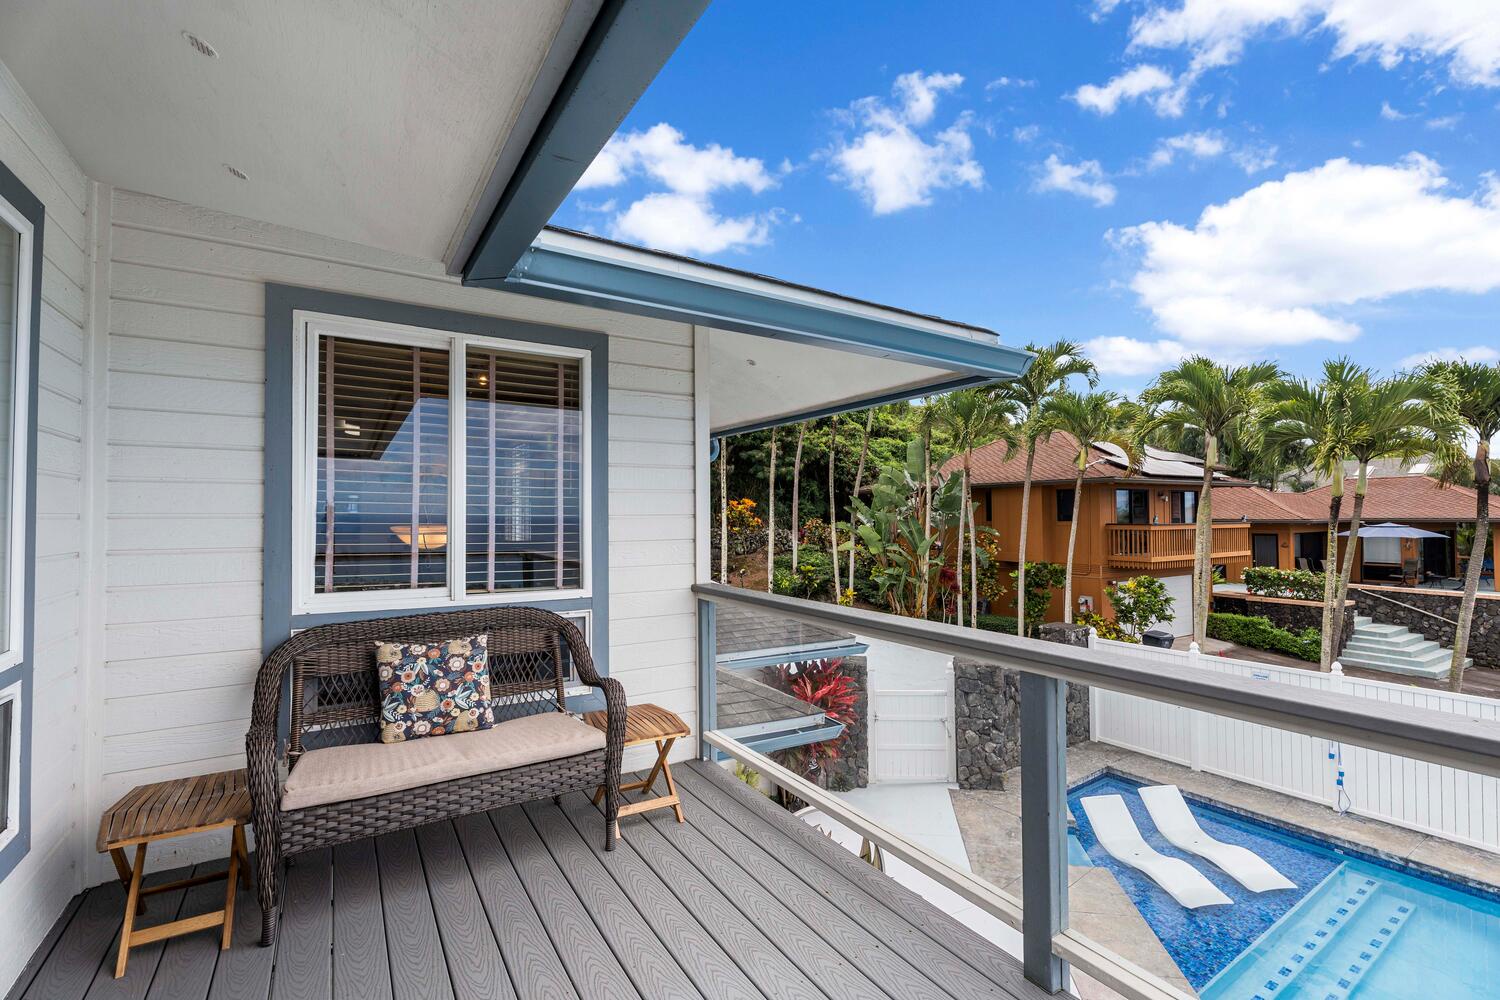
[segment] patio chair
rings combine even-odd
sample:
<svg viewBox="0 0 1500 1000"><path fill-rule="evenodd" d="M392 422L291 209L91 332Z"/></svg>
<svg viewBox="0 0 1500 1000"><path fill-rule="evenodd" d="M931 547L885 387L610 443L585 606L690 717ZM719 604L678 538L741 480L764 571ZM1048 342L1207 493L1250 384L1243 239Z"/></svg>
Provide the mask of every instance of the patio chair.
<svg viewBox="0 0 1500 1000"><path fill-rule="evenodd" d="M568 792L604 789L604 846L613 851L626 716L624 691L616 680L598 675L583 636L573 624L550 611L507 606L314 626L292 636L266 657L257 678L246 748L264 946L274 941L280 908L282 861L291 855ZM380 741L381 700L374 666L377 642L428 642L487 634L493 728L386 744ZM601 689L608 718L603 732L567 713L565 692L570 670L577 682Z"/></svg>

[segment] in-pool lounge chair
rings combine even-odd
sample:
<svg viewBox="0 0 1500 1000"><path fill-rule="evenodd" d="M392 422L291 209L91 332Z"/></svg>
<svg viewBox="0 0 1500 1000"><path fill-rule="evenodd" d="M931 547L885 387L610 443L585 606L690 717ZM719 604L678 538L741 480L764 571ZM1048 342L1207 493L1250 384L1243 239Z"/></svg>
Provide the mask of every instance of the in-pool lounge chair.
<svg viewBox="0 0 1500 1000"><path fill-rule="evenodd" d="M1140 794L1158 830L1173 846L1206 859L1228 874L1246 888L1255 892L1297 888L1294 884L1262 858L1243 846L1225 843L1210 836L1204 831L1177 787L1173 785L1141 787Z"/></svg>
<svg viewBox="0 0 1500 1000"><path fill-rule="evenodd" d="M1232 900L1216 887L1201 873L1186 861L1161 855L1144 840L1122 797L1116 794L1084 797L1081 801L1097 841L1112 856L1121 862L1142 871L1155 881L1182 906L1193 909L1210 905L1230 904Z"/></svg>

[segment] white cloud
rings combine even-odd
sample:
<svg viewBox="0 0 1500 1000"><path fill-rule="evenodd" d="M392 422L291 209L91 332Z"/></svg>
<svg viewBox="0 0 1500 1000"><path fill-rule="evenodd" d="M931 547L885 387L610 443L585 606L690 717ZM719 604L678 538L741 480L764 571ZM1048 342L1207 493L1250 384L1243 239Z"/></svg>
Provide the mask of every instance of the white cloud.
<svg viewBox="0 0 1500 1000"><path fill-rule="evenodd" d="M634 177L645 178L668 189L647 194L619 211L614 197L596 205L579 205L586 210L613 215L607 227L610 237L671 252L706 255L765 244L780 213L775 210L726 218L714 208L713 197L718 192L740 188L758 195L777 184L761 159L738 156L733 150L715 143L699 147L688 142L679 130L663 122L643 131L617 134L607 143L576 185L576 189L590 190L617 186Z"/></svg>
<svg viewBox="0 0 1500 1000"><path fill-rule="evenodd" d="M1449 183L1433 160L1413 153L1393 165L1361 165L1342 158L1262 184L1222 204L1207 207L1193 226L1153 221L1111 234L1119 247L1139 254L1139 268L1129 284L1165 334L1194 348L1211 347L1224 351L1320 340L1347 341L1359 335L1359 326L1336 313L1341 308L1411 292L1444 291L1480 294L1500 287L1500 180L1487 176L1483 190L1473 197L1447 193Z"/></svg>
<svg viewBox="0 0 1500 1000"><path fill-rule="evenodd" d="M1148 168L1154 169L1170 165L1180 153L1198 160L1214 158L1226 152L1228 144L1223 135L1215 130L1206 130L1198 132L1186 133L1161 140L1148 161Z"/></svg>
<svg viewBox="0 0 1500 1000"><path fill-rule="evenodd" d="M1040 136L1041 130L1040 126L1036 124L1028 124L1023 126L1018 126L1013 129L1012 134L1013 139L1017 142L1025 144L1029 144L1033 142Z"/></svg>
<svg viewBox="0 0 1500 1000"><path fill-rule="evenodd" d="M1387 101L1383 101L1380 110L1380 114L1383 119L1390 121L1398 121L1408 119L1410 115L1402 112L1395 108Z"/></svg>
<svg viewBox="0 0 1500 1000"><path fill-rule="evenodd" d="M1121 336L1100 336L1087 341L1083 344L1086 354L1112 376L1136 376L1157 373L1175 364L1193 352L1179 341L1168 339L1150 341Z"/></svg>
<svg viewBox="0 0 1500 1000"><path fill-rule="evenodd" d="M1085 84L1069 95L1081 107L1106 116L1114 113L1122 103L1143 99L1147 99L1158 115L1164 117L1179 117L1183 113L1188 81L1175 81L1168 72L1155 65L1142 64L1116 76L1103 85Z"/></svg>
<svg viewBox="0 0 1500 1000"><path fill-rule="evenodd" d="M1334 58L1374 59L1388 69L1408 59L1446 63L1450 78L1461 84L1490 87L1500 86L1500 13L1493 0L1186 0L1172 4L1153 2L1130 25L1130 49L1180 49L1191 53L1194 71L1238 62L1248 41L1273 30L1298 35L1326 33L1334 38ZM1116 3L1106 0L1102 6L1112 10Z"/></svg>
<svg viewBox="0 0 1500 1000"><path fill-rule="evenodd" d="M1076 164L1065 163L1055 154L1051 154L1040 168L1032 189L1039 192L1058 191L1077 195L1092 200L1098 207L1113 204L1117 191L1113 184L1107 181L1098 161L1086 160Z"/></svg>
<svg viewBox="0 0 1500 1000"><path fill-rule="evenodd" d="M1230 154L1231 158L1248 176L1270 168L1277 163L1278 146L1269 144L1239 147Z"/></svg>
<svg viewBox="0 0 1500 1000"><path fill-rule="evenodd" d="M613 220L610 233L617 239L671 252L710 255L728 250L763 245L769 241L771 226L776 217L775 212L731 218L717 215L706 201L689 195L656 192L637 200Z"/></svg>
<svg viewBox="0 0 1500 1000"><path fill-rule="evenodd" d="M985 91L990 92L1011 88L1030 88L1036 86L1037 81L1035 79L1001 76L986 84Z"/></svg>
<svg viewBox="0 0 1500 1000"><path fill-rule="evenodd" d="M842 136L828 154L834 168L833 176L861 196L877 216L931 203L934 191L961 186L982 187L984 170L974 158L969 115L961 115L950 125L925 138L918 130L934 118L938 96L962 85L961 75L912 72L900 75L893 86L895 105L875 97L862 98L849 107L848 118L859 130L852 138Z"/></svg>
<svg viewBox="0 0 1500 1000"><path fill-rule="evenodd" d="M1500 350L1482 344L1465 348L1443 347L1408 355L1396 363L1396 369L1401 370L1412 369L1436 361L1467 361L1486 364L1500 361Z"/></svg>
<svg viewBox="0 0 1500 1000"><path fill-rule="evenodd" d="M1450 130L1457 126L1462 118L1462 114L1452 114L1450 115L1432 118L1427 120L1424 124L1426 128L1434 130Z"/></svg>

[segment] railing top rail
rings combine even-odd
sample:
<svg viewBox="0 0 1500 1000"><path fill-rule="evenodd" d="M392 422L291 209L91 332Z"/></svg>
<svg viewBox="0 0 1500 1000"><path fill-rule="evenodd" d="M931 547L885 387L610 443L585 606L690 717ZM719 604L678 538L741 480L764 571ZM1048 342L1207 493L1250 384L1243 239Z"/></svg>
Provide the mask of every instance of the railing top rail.
<svg viewBox="0 0 1500 1000"><path fill-rule="evenodd" d="M1002 666L1320 737L1348 741L1364 747L1412 757L1466 770L1500 776L1500 723L1374 700L1349 694L1272 684L1249 678L1130 658L1100 656L1099 652L946 624L750 591L716 583L698 583L691 590L702 599L744 605L790 618L949 654L970 657Z"/></svg>
<svg viewBox="0 0 1500 1000"><path fill-rule="evenodd" d="M1393 604L1446 623L1457 627L1457 622L1438 614L1416 606L1387 596L1377 592L1374 589L1356 586L1355 589L1373 598Z"/></svg>

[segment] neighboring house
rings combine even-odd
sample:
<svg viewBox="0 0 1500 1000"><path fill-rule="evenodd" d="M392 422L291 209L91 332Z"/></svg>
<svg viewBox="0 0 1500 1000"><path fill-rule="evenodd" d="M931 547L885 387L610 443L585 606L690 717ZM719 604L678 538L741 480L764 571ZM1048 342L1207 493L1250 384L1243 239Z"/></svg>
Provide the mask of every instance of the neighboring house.
<svg viewBox="0 0 1500 1000"><path fill-rule="evenodd" d="M1167 625L1181 635L1190 632L1191 574L1194 556L1194 525L1203 472L1201 460L1184 454L1148 447L1138 468L1132 471L1122 451L1108 444L1095 448L1085 470L1082 495L1075 495L1077 445L1071 436L1060 431L1036 445L1028 536L1027 561L1065 562L1072 519L1080 520L1073 565L1075 611L1090 609L1108 614L1110 609L1104 588L1111 582L1146 573L1162 579L1175 599L1176 621ZM1005 573L1016 569L1025 463L1024 451L997 442L976 450L970 460L979 522L996 530ZM1212 548L1214 564L1222 567L1227 579L1236 580L1250 558L1249 532L1245 527L1231 524L1214 526ZM1249 485L1218 470L1213 477L1223 487L1215 495L1231 494ZM950 474L962 467L961 455L943 464L942 471ZM1014 612L1014 599L1009 594L995 611ZM1062 590L1054 592L1053 613L1060 618Z"/></svg>
<svg viewBox="0 0 1500 1000"><path fill-rule="evenodd" d="M1369 477L1361 524L1395 522L1439 533L1445 537L1423 539L1359 538L1351 578L1353 582L1407 582L1460 575L1460 553L1456 544L1457 529L1475 521L1475 494L1471 488L1443 484L1429 475L1384 475ZM1332 490L1327 486L1300 493L1273 491L1254 486L1214 491L1213 512L1217 531L1221 522L1249 524L1252 565L1320 569L1327 563L1327 526ZM1348 531L1357 479L1348 479L1340 510L1340 532ZM1340 559L1347 541L1340 539Z"/></svg>

